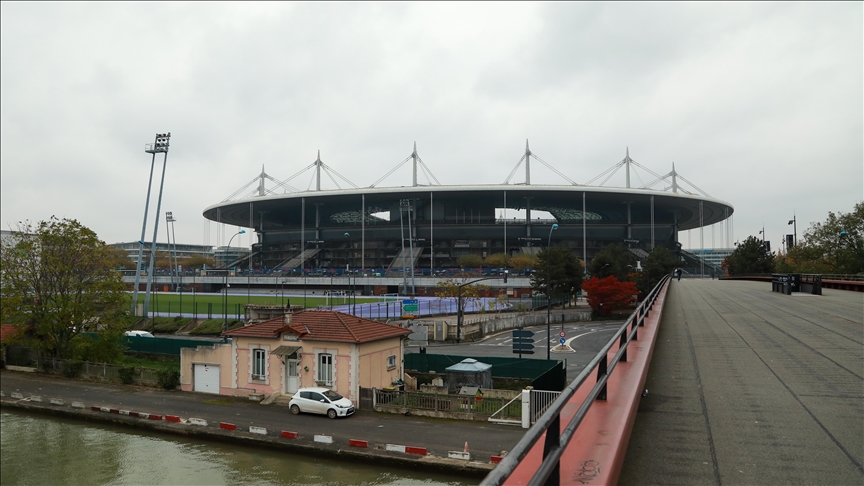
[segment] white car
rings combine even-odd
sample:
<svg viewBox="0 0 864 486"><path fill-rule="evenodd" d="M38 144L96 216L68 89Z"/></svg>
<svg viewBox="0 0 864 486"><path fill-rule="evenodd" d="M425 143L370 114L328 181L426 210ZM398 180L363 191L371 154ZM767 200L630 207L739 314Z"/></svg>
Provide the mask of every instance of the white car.
<svg viewBox="0 0 864 486"><path fill-rule="evenodd" d="M309 388L300 388L293 396L289 403L290 412L296 415L301 412L325 414L332 419L339 417L346 417L351 415L355 412L355 408L353 404L350 400L327 388L319 387L313 387Z"/></svg>
<svg viewBox="0 0 864 486"><path fill-rule="evenodd" d="M141 337L145 337L154 338L154 335L149 332L141 330L134 330L130 331L126 331L125 334L126 336Z"/></svg>

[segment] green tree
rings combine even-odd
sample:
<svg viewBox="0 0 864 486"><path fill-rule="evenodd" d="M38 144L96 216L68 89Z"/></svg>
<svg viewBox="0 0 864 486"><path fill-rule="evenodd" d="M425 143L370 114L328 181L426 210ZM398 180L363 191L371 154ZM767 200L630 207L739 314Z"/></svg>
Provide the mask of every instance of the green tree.
<svg viewBox="0 0 864 486"><path fill-rule="evenodd" d="M123 269L134 269L135 265L133 261L129 256L126 250L117 247L109 246L107 249L111 256L112 260L112 264L114 268Z"/></svg>
<svg viewBox="0 0 864 486"><path fill-rule="evenodd" d="M739 244L733 253L726 257L724 264L729 275L737 275L758 274L773 273L775 270L774 256L771 252L767 251L761 239L754 236L749 236L743 243Z"/></svg>
<svg viewBox="0 0 864 486"><path fill-rule="evenodd" d="M676 258L668 248L661 246L656 246L649 254L646 260L642 262L642 272L638 274L635 279L641 296L646 296L663 277L665 275L670 274L679 264Z"/></svg>
<svg viewBox="0 0 864 486"><path fill-rule="evenodd" d="M34 226L28 222L19 224L18 231L0 249L0 285L3 297L0 301L0 312L4 321L18 326L41 351L52 357L88 359L85 332L106 336L100 347L122 346L119 340L113 339L122 323L120 318L126 306L125 288L120 273L115 269L111 250L90 230L77 221L53 217Z"/></svg>
<svg viewBox="0 0 864 486"><path fill-rule="evenodd" d="M603 249L593 258L588 266L588 273L593 277L603 278L613 275L620 281L626 281L630 280L629 274L635 269L635 259L626 246L619 244L613 244L607 246Z"/></svg>
<svg viewBox="0 0 864 486"><path fill-rule="evenodd" d="M584 269L581 261L575 257L568 248L561 246L543 249L538 256L538 265L531 277L531 287L534 292L540 292L553 298L557 298L571 296L582 287ZM549 279L547 283L547 270L549 274Z"/></svg>
<svg viewBox="0 0 864 486"><path fill-rule="evenodd" d="M828 218L822 223L813 223L803 236L803 243L800 252L794 247L789 253L801 267L808 265L823 267L830 266L830 271L834 273L859 273L864 272L864 202L858 202L851 213L828 213ZM804 268L795 268L801 273L805 273ZM821 265L816 264L821 261Z"/></svg>

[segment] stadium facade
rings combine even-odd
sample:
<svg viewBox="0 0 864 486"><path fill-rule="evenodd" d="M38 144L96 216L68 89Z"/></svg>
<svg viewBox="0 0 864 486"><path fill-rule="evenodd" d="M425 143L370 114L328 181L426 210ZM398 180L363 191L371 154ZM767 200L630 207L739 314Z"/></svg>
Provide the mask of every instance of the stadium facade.
<svg viewBox="0 0 864 486"><path fill-rule="evenodd" d="M258 234L249 257L236 263L241 267L295 269L361 268L382 270L398 268L432 269L457 267L460 256L471 254L483 257L498 253L508 254L535 253L548 244L566 246L578 257L588 262L604 247L613 243L625 244L638 256L660 245L678 250L678 232L728 221L734 210L729 203L684 189L674 168L672 172L657 179L666 189L630 188L630 168L638 165L627 155L616 167L626 169L627 188L578 185L561 174L563 185L531 185L529 161L536 158L525 145L525 183L485 185L417 185L417 170L427 170L415 151L404 161L413 160L414 174L412 187L374 187L320 190L321 170L333 171L318 159L306 169L316 170L315 190L292 191L287 180L279 183L281 194L265 189L265 181L274 179L264 173L246 185L258 184L250 195L212 205L204 210L204 217L215 222L254 230Z"/></svg>

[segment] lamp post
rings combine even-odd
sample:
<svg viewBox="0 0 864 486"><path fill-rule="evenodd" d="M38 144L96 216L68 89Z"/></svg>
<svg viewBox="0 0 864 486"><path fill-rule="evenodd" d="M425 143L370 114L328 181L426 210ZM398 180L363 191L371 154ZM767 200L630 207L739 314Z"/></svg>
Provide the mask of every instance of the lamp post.
<svg viewBox="0 0 864 486"><path fill-rule="evenodd" d="M349 283L351 283L352 301L352 315L356 315L356 293L355 289L356 281L356 273L352 283L351 279L350 262L352 257L351 256L353 253L353 242L349 233L345 231L344 236L348 239L349 245L349 257L348 259Z"/></svg>
<svg viewBox="0 0 864 486"><path fill-rule="evenodd" d="M224 291L223 322L223 333L227 332L228 328L228 324L227 320L228 316L228 274L229 270L226 266L224 274ZM233 235L229 240L228 246L226 251L230 254L230 250L231 244L233 240L237 235L244 234L246 230L242 229Z"/></svg>
<svg viewBox="0 0 864 486"><path fill-rule="evenodd" d="M793 219L788 221L787 225L793 225L793 242L794 246L797 246L797 217L793 211ZM788 252L788 247L787 250Z"/></svg>
<svg viewBox="0 0 864 486"><path fill-rule="evenodd" d="M546 283L547 305L547 360L551 359L551 347L550 343L551 335L551 307L552 303L551 298L551 258L552 254L551 249L551 240L552 232L558 228L558 224L552 224L547 242L547 276Z"/></svg>
<svg viewBox="0 0 864 486"><path fill-rule="evenodd" d="M604 269L610 265L608 262L601 267L600 272L599 278L605 278L604 276L605 274Z"/></svg>

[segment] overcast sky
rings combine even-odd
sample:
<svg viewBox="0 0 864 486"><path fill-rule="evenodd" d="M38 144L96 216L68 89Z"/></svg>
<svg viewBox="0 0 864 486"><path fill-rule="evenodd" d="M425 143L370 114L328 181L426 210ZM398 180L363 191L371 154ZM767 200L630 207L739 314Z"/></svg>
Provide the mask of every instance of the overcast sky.
<svg viewBox="0 0 864 486"><path fill-rule="evenodd" d="M77 219L110 244L140 238L151 158L143 150L158 131L172 134L157 240L166 241L164 211L173 211L177 243L218 245L216 224L206 225L202 209L228 197L262 171L282 181L314 162L318 149L324 162L360 187L372 184L411 153L414 140L423 160L442 184L502 183L522 156L526 138L535 154L578 183L587 182L622 159L628 146L633 160L663 175L673 168L711 196L735 206L733 242L764 230L776 250L795 211L800 236L811 222L825 220L829 211L849 212L864 196L864 48L862 3L296 3L83 3L1 2L0 131L0 223L5 230L23 220L40 221L53 215ZM531 183L560 183L560 177L535 162ZM411 185L411 171L407 164L382 185ZM723 246L721 225L705 231L705 246ZM158 162L146 238L151 239L160 167ZM684 247L700 247L698 231L679 235ZM605 185L625 184L621 172ZM306 190L308 176L291 183ZM521 173L510 182L525 182Z"/></svg>

